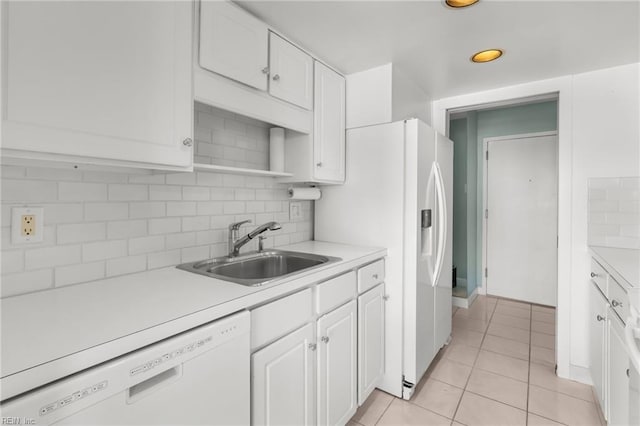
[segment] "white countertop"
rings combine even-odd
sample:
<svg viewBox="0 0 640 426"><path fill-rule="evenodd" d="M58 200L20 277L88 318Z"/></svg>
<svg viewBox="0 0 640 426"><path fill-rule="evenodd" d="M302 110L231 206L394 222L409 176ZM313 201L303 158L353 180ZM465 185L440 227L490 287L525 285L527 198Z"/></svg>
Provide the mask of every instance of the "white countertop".
<svg viewBox="0 0 640 426"><path fill-rule="evenodd" d="M636 249L610 248L611 247L590 246L590 250L593 255L618 283L628 288L640 288L640 250Z"/></svg>
<svg viewBox="0 0 640 426"><path fill-rule="evenodd" d="M259 287L248 287L180 270L172 267L7 298L0 300L2 357L0 386L2 400L42 384L62 377L205 323L284 295L385 256L387 249L357 247L331 243L309 241L280 248L280 249L340 257L342 260Z"/></svg>

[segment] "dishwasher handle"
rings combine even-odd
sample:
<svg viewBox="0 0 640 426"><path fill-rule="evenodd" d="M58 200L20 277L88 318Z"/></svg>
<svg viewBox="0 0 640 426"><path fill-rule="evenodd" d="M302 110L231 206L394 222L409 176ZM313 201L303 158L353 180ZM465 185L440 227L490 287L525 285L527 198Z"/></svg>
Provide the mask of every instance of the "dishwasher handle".
<svg viewBox="0 0 640 426"><path fill-rule="evenodd" d="M157 374L156 375L128 388L127 392L126 403L129 404L133 404L160 389L173 383L182 377L182 364L179 364L171 368Z"/></svg>

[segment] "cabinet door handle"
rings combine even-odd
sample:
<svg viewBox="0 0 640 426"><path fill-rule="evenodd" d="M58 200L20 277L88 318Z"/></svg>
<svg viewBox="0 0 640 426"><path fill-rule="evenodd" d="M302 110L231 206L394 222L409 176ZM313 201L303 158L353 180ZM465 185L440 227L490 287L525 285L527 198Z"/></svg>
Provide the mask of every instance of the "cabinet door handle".
<svg viewBox="0 0 640 426"><path fill-rule="evenodd" d="M193 144L193 142L191 138L185 138L182 142L184 146L191 147Z"/></svg>
<svg viewBox="0 0 640 426"><path fill-rule="evenodd" d="M594 278L598 275L596 273L592 272L591 271L590 275L593 279Z"/></svg>
<svg viewBox="0 0 640 426"><path fill-rule="evenodd" d="M623 305L622 303L614 299L613 298L611 303L613 307L622 307Z"/></svg>
<svg viewBox="0 0 640 426"><path fill-rule="evenodd" d="M600 316L602 315L597 315L596 317L597 321L604 321L605 319L605 317Z"/></svg>
<svg viewBox="0 0 640 426"><path fill-rule="evenodd" d="M269 67L265 67L261 70L263 74L268 74L269 72Z"/></svg>
<svg viewBox="0 0 640 426"><path fill-rule="evenodd" d="M322 167L322 162L319 162L315 165L318 167Z"/></svg>
<svg viewBox="0 0 640 426"><path fill-rule="evenodd" d="M272 78L274 81L278 81L280 78L279 74L275 74Z"/></svg>
<svg viewBox="0 0 640 426"><path fill-rule="evenodd" d="M315 343L309 343L308 347L309 347L310 350L315 351L317 348L317 344Z"/></svg>
<svg viewBox="0 0 640 426"><path fill-rule="evenodd" d="M327 336L322 336L321 339L322 342L327 343L329 342L329 337Z"/></svg>
<svg viewBox="0 0 640 426"><path fill-rule="evenodd" d="M385 295L383 296L383 300L388 301L390 297L391 296Z"/></svg>
<svg viewBox="0 0 640 426"><path fill-rule="evenodd" d="M626 373L627 377L631 378L630 377L630 369L626 369Z"/></svg>
<svg viewBox="0 0 640 426"><path fill-rule="evenodd" d="M378 274L373 274L372 277L374 279L378 279Z"/></svg>

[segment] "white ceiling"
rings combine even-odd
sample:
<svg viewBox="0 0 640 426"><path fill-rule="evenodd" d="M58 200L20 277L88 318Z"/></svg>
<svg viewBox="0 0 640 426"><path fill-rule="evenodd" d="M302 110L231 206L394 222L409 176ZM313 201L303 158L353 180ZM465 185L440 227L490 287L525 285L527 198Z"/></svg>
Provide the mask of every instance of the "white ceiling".
<svg viewBox="0 0 640 426"><path fill-rule="evenodd" d="M577 73L640 61L640 1L527 1L519 0L495 1L483 0L468 9L450 9L437 0L417 1L241 1L237 3L344 73L352 73L393 61L435 99L558 76ZM504 49L506 53L500 60L485 64L474 64L468 58L476 51L495 47Z"/></svg>

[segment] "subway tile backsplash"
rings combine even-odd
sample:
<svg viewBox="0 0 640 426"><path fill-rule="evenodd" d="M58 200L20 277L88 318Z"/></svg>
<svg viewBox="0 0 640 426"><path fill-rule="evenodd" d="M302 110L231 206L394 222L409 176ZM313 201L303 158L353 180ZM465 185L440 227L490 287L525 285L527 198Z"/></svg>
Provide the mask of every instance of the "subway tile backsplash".
<svg viewBox="0 0 640 426"><path fill-rule="evenodd" d="M588 231L588 241L590 245L623 248L631 248L640 249L640 177L622 177L618 178L593 178L589 180Z"/></svg>
<svg viewBox="0 0 640 426"><path fill-rule="evenodd" d="M313 239L312 201L302 201L303 217L301 221L289 222L289 203L286 185L277 184L274 178L199 172L185 173L131 174L118 172L84 171L55 168L27 167L4 165L0 167L2 181L1 242L2 256L1 297L8 296L154 269L225 254L227 250L227 227L230 222L251 219L253 223L242 227L241 232L247 232L258 224L273 220L282 223L282 230L267 232L264 246L273 247ZM197 156L196 161L247 168L268 169L268 124L196 103L196 154L202 143L213 146L200 151L215 154L210 156ZM44 207L44 242L35 244L12 244L10 234L11 208L23 205ZM251 242L242 251L256 249L256 242ZM233 146L242 152L224 149Z"/></svg>

